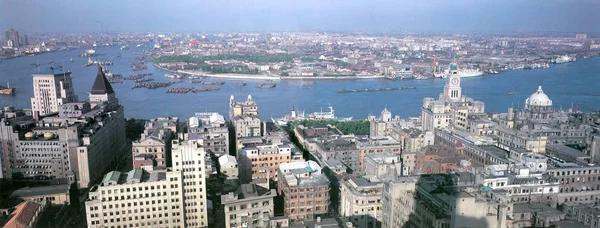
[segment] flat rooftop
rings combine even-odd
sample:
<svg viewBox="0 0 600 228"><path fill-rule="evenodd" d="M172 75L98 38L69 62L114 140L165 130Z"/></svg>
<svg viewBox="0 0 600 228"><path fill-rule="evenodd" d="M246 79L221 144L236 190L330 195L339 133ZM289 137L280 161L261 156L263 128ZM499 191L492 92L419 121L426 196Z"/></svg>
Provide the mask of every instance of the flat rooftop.
<svg viewBox="0 0 600 228"><path fill-rule="evenodd" d="M63 184L59 185L55 185L39 187L28 187L15 190L10 196L11 197L30 197L34 196L51 195L55 194L68 193L69 191L69 184Z"/></svg>

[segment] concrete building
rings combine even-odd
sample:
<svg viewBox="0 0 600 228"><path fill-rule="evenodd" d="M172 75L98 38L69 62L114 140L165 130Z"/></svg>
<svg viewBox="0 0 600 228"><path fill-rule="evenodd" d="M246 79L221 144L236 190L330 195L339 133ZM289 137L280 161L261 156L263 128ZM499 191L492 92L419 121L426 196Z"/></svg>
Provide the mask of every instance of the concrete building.
<svg viewBox="0 0 600 228"><path fill-rule="evenodd" d="M74 92L72 80L71 72L63 72L57 69L50 68L50 71L44 73L32 74L33 78L33 96L31 99L31 108L35 119L46 115L59 112L59 106L63 104L75 102L77 101L77 97Z"/></svg>
<svg viewBox="0 0 600 228"><path fill-rule="evenodd" d="M216 112L203 112L201 113L197 113L188 119L188 131L190 135L197 135L196 138L203 138L204 146L207 153L213 154L218 157L229 153L229 133L224 117Z"/></svg>
<svg viewBox="0 0 600 228"><path fill-rule="evenodd" d="M402 163L400 160L400 154L392 154L388 152L383 153L375 153L367 154L366 159L366 165L365 176L370 177L375 177L387 175L389 174L393 177L400 176L402 171Z"/></svg>
<svg viewBox="0 0 600 228"><path fill-rule="evenodd" d="M271 220L274 216L274 197L277 196L276 190L272 189L270 190L262 188L253 184L242 184L236 191L225 195L221 195L221 204L223 205L225 216L225 227L271 227Z"/></svg>
<svg viewBox="0 0 600 228"><path fill-rule="evenodd" d="M378 227L377 223L381 221L382 209L382 191L384 183L379 181L375 182L372 182L364 178L351 178L346 180L341 181L340 188L340 202L339 213L353 223L357 227Z"/></svg>
<svg viewBox="0 0 600 228"><path fill-rule="evenodd" d="M400 154L402 151L402 147L401 143L389 137L382 137L376 138L371 137L367 138L357 138L353 140L356 142L356 147L359 153L359 161L360 169L356 169L353 171L364 173L366 166L366 155L373 153L383 153L385 152L393 154Z"/></svg>
<svg viewBox="0 0 600 228"><path fill-rule="evenodd" d="M422 112L421 116L423 124L423 131L433 131L440 128L454 127L460 129L467 130L469 123L469 115L476 114L480 114L485 112L485 106L483 102L477 101L462 95L462 90L460 85L461 81L460 75L457 64L451 64L448 78L444 87L444 92L440 95L438 100L429 97L424 99L422 107Z"/></svg>
<svg viewBox="0 0 600 228"><path fill-rule="evenodd" d="M124 173L113 171L106 174L101 184L95 186L90 189L88 200L85 202L87 227L118 227L116 226L127 227L153 226L160 227L185 227L185 211L184 204L186 203L183 188L184 184L183 179L183 172L172 172L156 171L149 173L143 170L137 169Z"/></svg>
<svg viewBox="0 0 600 228"><path fill-rule="evenodd" d="M261 136L261 123L256 102L253 100L250 94L245 102L236 102L232 94L230 100L230 118L236 130L236 139L240 137L244 137Z"/></svg>
<svg viewBox="0 0 600 228"><path fill-rule="evenodd" d="M182 173L182 196L184 204L182 206L184 214L183 219L185 227L204 227L208 226L207 206L207 197L206 180L208 176L206 171L207 167L206 159L207 155L204 149L202 140L189 140L185 141L177 140L173 140L172 144L173 146L172 151L173 171Z"/></svg>
<svg viewBox="0 0 600 228"><path fill-rule="evenodd" d="M284 215L290 218L291 221L306 220L310 221L315 219L317 215L328 213L329 203L329 181L325 175L321 173L321 168L315 161L307 161L305 162L297 162L280 164L278 172L278 194L283 195L284 201Z"/></svg>
<svg viewBox="0 0 600 228"><path fill-rule="evenodd" d="M86 202L86 212L88 227L100 227L115 226L128 227L143 226L166 227L208 227L205 173L205 153L202 146L202 142L193 140L183 141L176 139L173 143L173 170L161 171L147 171L140 169L135 169L125 173L113 171L105 175L100 185L92 187L89 193L89 198Z"/></svg>
<svg viewBox="0 0 600 228"><path fill-rule="evenodd" d="M409 223L415 227L507 227L508 204L504 202L496 200L492 200L477 192L472 190L475 185L474 177L468 173L457 173L453 175L440 175L422 176L417 186L416 197L414 202L415 208L409 219Z"/></svg>
<svg viewBox="0 0 600 228"><path fill-rule="evenodd" d="M178 117L165 117L151 120L145 124L145 129L140 139L132 142L133 169L137 169L150 166L154 169L166 169L167 165L167 155L170 154L171 146L170 144L173 136L178 133L177 132Z"/></svg>
<svg viewBox="0 0 600 228"><path fill-rule="evenodd" d="M239 175L238 168L239 170L238 163L235 157L230 155L223 155L218 159L221 173L227 176L227 179L238 179Z"/></svg>
<svg viewBox="0 0 600 228"><path fill-rule="evenodd" d="M48 201L53 205L59 205L70 204L70 200L69 191L70 184L64 183L66 184L55 185L36 187L28 187L15 190L11 193L10 197L17 197L22 199L28 201L39 203L44 203L44 201Z"/></svg>
<svg viewBox="0 0 600 228"><path fill-rule="evenodd" d="M355 142L351 141L354 139L340 138L335 137L333 138L325 139L321 139L316 142L316 153L319 158L323 160L336 159L340 161L353 170L357 172L362 172L361 165L360 153Z"/></svg>
<svg viewBox="0 0 600 228"><path fill-rule="evenodd" d="M8 221L4 224L3 228L21 228L38 227L39 219L43 212L47 207L47 203L43 202L40 204L33 202L25 201L20 204L16 206L14 211L8 216Z"/></svg>
<svg viewBox="0 0 600 228"><path fill-rule="evenodd" d="M94 101L77 103L69 103L58 106L58 115L47 116L38 120L36 125L21 113L12 111L6 112L5 117L11 126L4 126L2 131L3 147L3 162L10 165L3 166L5 176L17 175L29 178L42 176L52 179L69 178L69 182L77 180L79 185L84 188L88 187L102 178L102 173L114 168L123 157L129 155L126 151L124 108L118 103L113 90L100 68L92 88L90 98ZM64 90L73 90L69 83L60 83Z"/></svg>
<svg viewBox="0 0 600 228"><path fill-rule="evenodd" d="M392 118L392 113L386 108L384 108L384 109L381 113L380 117L378 118L372 115L369 115L367 119L369 120L370 124L370 132L369 136L372 137L381 137L388 136L388 129L391 129L394 124L394 123L399 121L399 116Z"/></svg>
<svg viewBox="0 0 600 228"><path fill-rule="evenodd" d="M0 178L12 178L13 170L13 166L15 153L18 149L16 146L21 133L20 133L32 128L35 124L30 110L17 110L12 107L5 107L0 112L0 122L5 123L0 125Z"/></svg>
<svg viewBox="0 0 600 228"><path fill-rule="evenodd" d="M240 149L238 154L240 178L241 183L249 183L253 181L267 182L270 180L278 180L278 173L279 165L290 162L292 157L292 150L296 147L290 143L284 144L276 144L251 146Z"/></svg>
<svg viewBox="0 0 600 228"><path fill-rule="evenodd" d="M415 212L416 185L419 178L417 177L402 177L395 180L384 183L382 194L382 206L381 227L384 228L409 227L414 227L414 223L410 223L410 215Z"/></svg>

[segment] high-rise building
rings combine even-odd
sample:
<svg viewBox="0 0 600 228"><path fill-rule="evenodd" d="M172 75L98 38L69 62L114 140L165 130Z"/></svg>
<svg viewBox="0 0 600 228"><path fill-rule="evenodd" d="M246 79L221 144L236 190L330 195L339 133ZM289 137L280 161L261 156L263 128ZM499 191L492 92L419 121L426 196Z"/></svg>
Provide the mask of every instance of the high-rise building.
<svg viewBox="0 0 600 228"><path fill-rule="evenodd" d="M206 152L204 149L202 139L197 140L188 140L184 141L178 140L173 140L172 145L172 169L176 172L182 172L182 197L184 204L182 203L184 227L207 227L208 223L206 189L206 181L207 177L206 170Z"/></svg>
<svg viewBox="0 0 600 228"><path fill-rule="evenodd" d="M80 187L85 188L100 180L105 172L114 169L124 156L128 155L126 148L124 109L118 102L113 91L101 69L92 88L91 97L95 97L93 102L66 103L58 105L56 114L37 119L37 123L26 113L9 110L5 112L4 123L8 123L1 127L3 176L8 177L13 177L37 178L41 176L51 179L61 179L68 178L70 182L77 180ZM58 84L62 90L61 94L72 94L64 97L74 97L70 81L70 74L62 74L57 76L53 74L39 76L37 87L37 97L32 98L32 103L51 101L70 100L62 97L51 99L47 95L55 90L45 88ZM64 77L69 77L65 82Z"/></svg>
<svg viewBox="0 0 600 228"><path fill-rule="evenodd" d="M139 169L135 169L125 173L114 171L107 173L100 184L91 188L86 206L87 227L208 227L205 173L205 154L201 140L192 140L182 141L177 139L173 141L173 151L172 155L173 165L172 170L162 171L147 171Z"/></svg>
<svg viewBox="0 0 600 228"><path fill-rule="evenodd" d="M19 35L17 31L16 31L12 28L11 28L5 32L5 41L8 43L10 43L13 44L8 46L15 47L19 47L21 43L19 39Z"/></svg>
<svg viewBox="0 0 600 228"><path fill-rule="evenodd" d="M38 119L42 116L54 113L58 113L60 105L77 101L77 97L74 92L72 80L71 72L62 72L61 70L50 68L49 71L42 73L32 74L33 78L33 96L31 99L31 106L34 118ZM94 93L93 89L91 93Z"/></svg>
<svg viewBox="0 0 600 228"><path fill-rule="evenodd" d="M576 34L576 39L587 39L588 37L588 35L586 34Z"/></svg>

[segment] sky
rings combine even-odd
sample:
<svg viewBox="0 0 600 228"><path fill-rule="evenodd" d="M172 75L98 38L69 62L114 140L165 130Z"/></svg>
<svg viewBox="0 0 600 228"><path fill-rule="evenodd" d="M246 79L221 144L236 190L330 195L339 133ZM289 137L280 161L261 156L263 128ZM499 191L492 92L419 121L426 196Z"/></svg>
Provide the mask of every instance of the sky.
<svg viewBox="0 0 600 228"><path fill-rule="evenodd" d="M401 32L575 32L600 33L600 0L345 0L148 0L105 0L101 1L83 0L0 0L0 29L5 30L10 26L23 33L46 32L200 32L206 31L227 32L270 31Z"/></svg>

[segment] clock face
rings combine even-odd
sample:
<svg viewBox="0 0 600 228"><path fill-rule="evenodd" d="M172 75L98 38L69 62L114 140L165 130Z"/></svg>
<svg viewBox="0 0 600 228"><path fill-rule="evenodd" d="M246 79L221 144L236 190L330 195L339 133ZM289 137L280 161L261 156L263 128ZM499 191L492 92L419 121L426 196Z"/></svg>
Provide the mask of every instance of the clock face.
<svg viewBox="0 0 600 228"><path fill-rule="evenodd" d="M453 85L457 85L459 83L459 79L457 78L453 78L451 81L451 82Z"/></svg>

